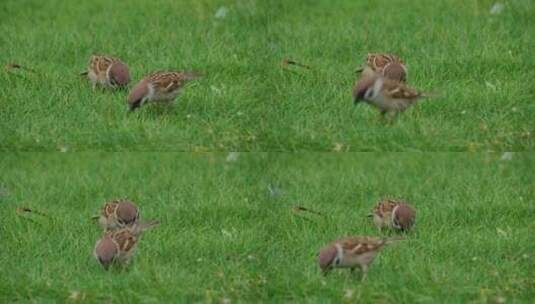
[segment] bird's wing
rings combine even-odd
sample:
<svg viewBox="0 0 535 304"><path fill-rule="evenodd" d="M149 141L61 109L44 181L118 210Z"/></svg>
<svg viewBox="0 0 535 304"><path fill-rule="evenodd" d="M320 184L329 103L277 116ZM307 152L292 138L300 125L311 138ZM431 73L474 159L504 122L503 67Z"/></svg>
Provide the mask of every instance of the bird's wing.
<svg viewBox="0 0 535 304"><path fill-rule="evenodd" d="M162 71L154 73L150 77L151 83L155 86L161 88L165 92L172 92L179 89L183 86L184 80L180 72L169 72Z"/></svg>
<svg viewBox="0 0 535 304"><path fill-rule="evenodd" d="M402 83L385 79L384 84L384 92L386 96L395 99L403 99L412 100L417 98L421 96L420 92L414 89L407 86Z"/></svg>
<svg viewBox="0 0 535 304"><path fill-rule="evenodd" d="M92 55L90 59L89 68L89 69L94 71L96 74L106 72L109 67L116 59L110 56L104 55Z"/></svg>
<svg viewBox="0 0 535 304"><path fill-rule="evenodd" d="M353 254L361 254L372 251L376 250L383 246L384 242L379 238L373 237L358 236L356 237L350 237L339 240L338 242L343 249Z"/></svg>
<svg viewBox="0 0 535 304"><path fill-rule="evenodd" d="M115 231L112 238L117 244L120 250L124 252L130 251L136 244L137 243L137 239L135 235L131 233L128 229L121 229L116 231Z"/></svg>
<svg viewBox="0 0 535 304"><path fill-rule="evenodd" d="M107 218L108 218L115 213L115 211L118 205L115 201L111 201L113 202L108 202L103 206L102 211L102 215Z"/></svg>
<svg viewBox="0 0 535 304"><path fill-rule="evenodd" d="M374 209L374 213L379 215L384 214L388 212L392 212L395 207L395 202L387 199L388 200L383 200L378 202Z"/></svg>

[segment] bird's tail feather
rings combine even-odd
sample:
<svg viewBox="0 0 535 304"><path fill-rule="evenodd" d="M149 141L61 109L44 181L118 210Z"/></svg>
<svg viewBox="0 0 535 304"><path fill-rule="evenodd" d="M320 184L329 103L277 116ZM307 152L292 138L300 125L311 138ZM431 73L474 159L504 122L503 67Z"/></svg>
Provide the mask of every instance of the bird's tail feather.
<svg viewBox="0 0 535 304"><path fill-rule="evenodd" d="M436 92L421 92L419 93L420 97L425 98L432 98L439 97L440 95L440 93Z"/></svg>
<svg viewBox="0 0 535 304"><path fill-rule="evenodd" d="M197 71L188 71L186 72L182 72L183 77L187 80L193 80L201 77L205 75L201 72Z"/></svg>
<svg viewBox="0 0 535 304"><path fill-rule="evenodd" d="M137 231L142 232L150 229L157 225L158 225L161 223L157 220L149 220L151 221L143 222L137 224L136 229Z"/></svg>
<svg viewBox="0 0 535 304"><path fill-rule="evenodd" d="M311 69L311 67L309 65L303 64L293 60L286 58L283 61L283 66L287 66L292 65L307 69Z"/></svg>
<svg viewBox="0 0 535 304"><path fill-rule="evenodd" d="M405 240L405 238L401 236L395 236L393 237L387 237L383 238L383 241L385 245L387 245L395 243L399 241Z"/></svg>

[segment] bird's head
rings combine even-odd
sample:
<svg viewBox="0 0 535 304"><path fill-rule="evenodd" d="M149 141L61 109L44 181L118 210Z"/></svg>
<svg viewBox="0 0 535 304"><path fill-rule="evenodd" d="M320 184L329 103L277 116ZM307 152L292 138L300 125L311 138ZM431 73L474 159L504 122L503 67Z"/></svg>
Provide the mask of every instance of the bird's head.
<svg viewBox="0 0 535 304"><path fill-rule="evenodd" d="M409 230L413 225L415 221L415 217L416 215L414 210L409 204L402 203L397 206L393 211L393 226L398 229L405 231Z"/></svg>
<svg viewBox="0 0 535 304"><path fill-rule="evenodd" d="M126 87L127 85L130 81L130 77L129 70L126 64L123 63L119 61L117 61L112 64L108 72L109 74L109 78L110 82L113 86L120 87Z"/></svg>
<svg viewBox="0 0 535 304"><path fill-rule="evenodd" d="M335 260L337 256L337 250L335 246L331 245L321 248L318 254L318 263L321 270L325 275L332 267Z"/></svg>
<svg viewBox="0 0 535 304"><path fill-rule="evenodd" d="M121 225L127 225L131 224L135 222L139 219L139 214L138 209L134 203L127 201L123 201L118 204L115 213L116 211L117 218Z"/></svg>
<svg viewBox="0 0 535 304"><path fill-rule="evenodd" d="M102 266L107 270L113 262L118 252L117 246L109 236L105 236L100 240L99 240L96 246L94 254L97 259Z"/></svg>
<svg viewBox="0 0 535 304"><path fill-rule="evenodd" d="M137 108L143 105L146 101L148 97L149 91L148 82L145 80L140 81L135 87L132 88L130 92L127 100L130 112L131 111L133 111Z"/></svg>
<svg viewBox="0 0 535 304"><path fill-rule="evenodd" d="M407 70L403 64L396 62L395 62L387 64L384 68L382 73L384 77L390 79L397 81L404 82L406 81L407 74Z"/></svg>
<svg viewBox="0 0 535 304"><path fill-rule="evenodd" d="M380 76L369 67L365 67L362 71L361 76L358 80L354 87L353 92L353 96L355 104L359 103L360 101L365 100L368 90L374 86L375 80Z"/></svg>

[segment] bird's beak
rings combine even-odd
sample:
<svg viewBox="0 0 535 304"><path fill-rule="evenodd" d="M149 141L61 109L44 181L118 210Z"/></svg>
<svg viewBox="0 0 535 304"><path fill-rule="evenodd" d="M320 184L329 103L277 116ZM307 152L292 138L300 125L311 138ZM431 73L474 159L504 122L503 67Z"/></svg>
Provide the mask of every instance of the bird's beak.
<svg viewBox="0 0 535 304"><path fill-rule="evenodd" d="M373 217L373 215L374 214L370 213L366 216L369 217Z"/></svg>
<svg viewBox="0 0 535 304"><path fill-rule="evenodd" d="M128 105L128 113L131 113L135 111L137 107L138 109L139 105L139 102L134 102L136 103L132 103Z"/></svg>
<svg viewBox="0 0 535 304"><path fill-rule="evenodd" d="M355 105L360 102L363 101L367 91L367 87L363 86L359 83L356 89L356 93L354 90L354 93L353 98Z"/></svg>
<svg viewBox="0 0 535 304"><path fill-rule="evenodd" d="M364 69L363 67L359 67L355 69L354 73L357 74L362 73Z"/></svg>

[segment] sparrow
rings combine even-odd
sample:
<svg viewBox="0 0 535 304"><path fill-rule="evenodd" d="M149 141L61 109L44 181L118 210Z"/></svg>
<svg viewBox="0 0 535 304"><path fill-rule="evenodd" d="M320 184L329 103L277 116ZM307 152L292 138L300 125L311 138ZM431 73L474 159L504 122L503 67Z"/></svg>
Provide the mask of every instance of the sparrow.
<svg viewBox="0 0 535 304"><path fill-rule="evenodd" d="M95 89L97 84L98 84L104 87L113 89L126 86L130 81L129 69L125 63L124 63L118 58L106 55L92 55L89 61L89 65L87 71L82 72L81 75L87 75L93 85L93 90Z"/></svg>
<svg viewBox="0 0 535 304"><path fill-rule="evenodd" d="M96 242L94 250L94 255L98 262L107 270L112 263L117 262L125 267L128 264L134 254L142 232L143 232L160 223L157 220L144 223L137 223L131 226L119 229L105 231L102 237Z"/></svg>
<svg viewBox="0 0 535 304"><path fill-rule="evenodd" d="M201 74L197 72L173 71L157 71L145 77L134 87L131 90L128 97L128 103L130 111L132 111L150 101L162 101L171 104L173 100L177 97L181 90L188 81L195 79L201 76Z"/></svg>
<svg viewBox="0 0 535 304"><path fill-rule="evenodd" d="M365 68L365 67L369 67L372 71L386 78L402 82L406 81L408 71L403 61L397 56L392 54L380 53L368 53L364 67L358 69L357 68L357 72L362 72Z"/></svg>
<svg viewBox="0 0 535 304"><path fill-rule="evenodd" d="M356 267L360 268L363 274L362 279L364 280L367 274L370 263L371 264L375 257L384 246L404 239L400 237L384 238L365 236L354 236L352 237L347 237L336 240L321 248L318 254L318 263L321 270L324 275L327 275L329 271L335 268L350 268L352 272Z"/></svg>
<svg viewBox="0 0 535 304"><path fill-rule="evenodd" d="M381 229L384 228L391 228L396 230L405 231L409 230L415 224L416 213L413 207L408 203L401 200L385 199L379 201L369 216L373 217L373 221L377 228Z"/></svg>
<svg viewBox="0 0 535 304"><path fill-rule="evenodd" d="M139 220L140 215L137 206L133 202L123 199L119 199L108 202L102 207L101 212L99 219L100 224L104 230L109 230L121 228L128 226L131 226L137 223Z"/></svg>
<svg viewBox="0 0 535 304"><path fill-rule="evenodd" d="M406 85L402 82L386 78L376 73L369 67L365 67L360 78L355 84L353 90L353 99L355 104L363 101L379 109L382 115L389 113L394 113L402 112L415 103L421 98L433 96L427 93L421 92Z"/></svg>

